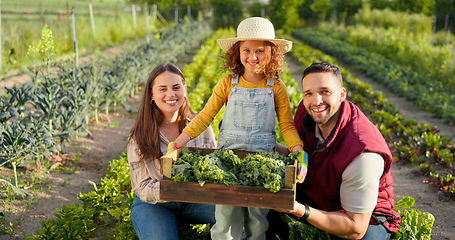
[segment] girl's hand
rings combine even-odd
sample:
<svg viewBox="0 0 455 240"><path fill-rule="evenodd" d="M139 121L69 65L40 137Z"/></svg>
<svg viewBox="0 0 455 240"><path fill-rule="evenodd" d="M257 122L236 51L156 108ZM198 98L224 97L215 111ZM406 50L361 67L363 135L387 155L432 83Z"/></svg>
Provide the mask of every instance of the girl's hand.
<svg viewBox="0 0 455 240"><path fill-rule="evenodd" d="M304 151L303 146L301 145L297 145L293 147L295 148L292 149L292 152L300 151Z"/></svg>

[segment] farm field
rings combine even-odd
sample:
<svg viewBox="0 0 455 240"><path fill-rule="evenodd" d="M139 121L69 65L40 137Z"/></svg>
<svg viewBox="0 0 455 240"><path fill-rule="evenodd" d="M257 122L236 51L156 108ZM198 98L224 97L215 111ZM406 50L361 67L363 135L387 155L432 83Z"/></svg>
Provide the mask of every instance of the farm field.
<svg viewBox="0 0 455 240"><path fill-rule="evenodd" d="M93 190L93 186L86 179L96 182L106 174L109 159L117 159L121 153L130 127L134 119L134 115L123 110L113 113L111 122L103 122L92 125L92 133L96 138L92 139L81 137L76 138L69 147L69 152L81 158L78 160L65 162L65 164L77 166L74 173L50 173L47 182L40 183L51 190L47 193L40 193L32 200L21 200L22 204L29 205L24 209L16 209L15 218L26 224L17 224L17 236L21 235L21 231L31 234L41 227L41 222L47 219L64 204L69 206L72 202L80 203L76 196L81 192L87 192ZM397 200L406 196L410 196L416 199L416 208L422 211L431 213L436 216L435 226L433 232L434 239L446 239L453 234L453 228L450 223L450 219L444 220L444 217L452 216L448 212L453 211L453 203L439 200L437 190L423 183L424 178L413 176L412 167L405 164L395 163L393 170L395 181L395 188ZM292 79L300 79L302 66L288 55L287 62ZM183 56L178 60L178 64L185 70L184 64L189 64L192 59L191 53ZM133 107L138 102L133 97L130 101ZM45 203L49 198L53 198L52 204ZM3 169L1 174L12 174ZM46 211L42 206L46 206Z"/></svg>
<svg viewBox="0 0 455 240"><path fill-rule="evenodd" d="M71 62L54 65L48 63L29 70L30 74L16 77L28 79L24 85L11 87L7 81L2 81L1 100L0 129L2 150L0 154L0 239L52 239L70 235L90 239L135 239L135 234L128 214L134 196L129 186L129 176L124 151L127 137L134 120L142 87L151 69L158 63L174 62L182 69L187 81L189 97L193 111L199 111L210 96L212 87L227 73L222 70L221 51L215 40L235 35L234 28L210 29L208 22L191 21L187 19L178 24L160 28L148 44L143 37L95 55L77 65ZM394 155L392 174L394 178L395 201L404 220L398 234L391 239L451 239L455 233L455 226L453 222L455 192L454 187L455 141L453 98L448 90L453 87L453 78L448 78L455 70L450 64L455 58L455 52L450 56L452 37L436 47L424 46L432 54L441 53L444 59L433 58L434 63L444 67L444 72L419 70L430 66L419 65L406 67L412 50L404 49L399 63L391 61L390 56L368 48L372 43L358 33L355 40L347 41L345 36L361 32L359 25L351 28L324 24L319 27L296 28L290 33L279 32L279 38L293 39L293 50L286 57L287 66L280 77L286 85L292 110L295 110L302 97L299 83L304 67L316 61L328 61L340 66L348 93L348 99L359 106L384 135ZM299 222L289 220L291 236L307 237L310 231L321 240L325 236ZM192 230L185 229L180 231L182 239L207 239L207 226L201 225ZM217 136L217 126L223 114L223 109L211 124ZM283 142L278 129L277 140ZM417 101L413 94L420 94ZM432 93L424 93L425 87ZM439 102L430 106L431 101ZM391 46L389 41L384 48ZM331 35L324 38L321 34ZM43 36L50 36L43 31Z"/></svg>

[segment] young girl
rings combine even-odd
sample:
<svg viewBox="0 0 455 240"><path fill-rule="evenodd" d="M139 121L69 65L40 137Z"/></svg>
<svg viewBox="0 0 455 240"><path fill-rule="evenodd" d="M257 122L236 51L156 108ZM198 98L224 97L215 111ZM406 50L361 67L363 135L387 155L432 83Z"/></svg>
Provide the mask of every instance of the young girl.
<svg viewBox="0 0 455 240"><path fill-rule="evenodd" d="M193 121L188 125L174 142L173 149L184 145L208 127L222 106L226 104L225 112L220 126L218 140L218 149L235 149L252 152L269 151L275 151L276 144L275 121L275 112L276 112L284 140L291 151L303 151L303 145L294 126L290 105L284 83L277 77L283 64L284 53L290 50L293 42L281 39L276 39L273 24L265 18L254 17L243 20L238 26L236 38L220 39L216 41L222 49L226 51L225 60L225 68L233 73L224 77L215 87L211 96L203 109ZM269 209L249 208L231 206L217 205L215 213L216 222L211 231L212 239L218 240L235 239L241 239L243 227L247 239L264 239L268 224L266 217Z"/></svg>
<svg viewBox="0 0 455 240"><path fill-rule="evenodd" d="M189 108L184 76L174 64L161 64L154 68L146 84L135 123L131 130L127 145L127 151L132 188L136 196L131 209L131 217L134 229L139 239L155 240L172 239L178 239L177 222L182 221L193 223L215 223L214 215L215 205L174 202L164 202L159 199L160 181L163 177L160 172L161 164L159 157L166 153L168 144L176 138L194 115ZM216 148L213 130L209 127L198 137L189 142L187 146L202 148Z"/></svg>

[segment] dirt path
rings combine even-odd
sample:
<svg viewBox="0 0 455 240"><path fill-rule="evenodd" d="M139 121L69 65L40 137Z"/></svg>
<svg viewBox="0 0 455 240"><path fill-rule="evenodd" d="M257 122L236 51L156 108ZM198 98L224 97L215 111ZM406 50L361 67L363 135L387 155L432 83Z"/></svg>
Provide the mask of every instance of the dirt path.
<svg viewBox="0 0 455 240"><path fill-rule="evenodd" d="M412 173L414 166L400 163L394 163L391 170L394 181L393 185L395 195L394 200L399 200L406 196L411 196L416 200L414 208L418 209L423 212L429 212L435 216L435 222L432 231L432 239L438 240L455 239L455 204L453 201L447 202L439 199L437 189L424 183L425 178ZM401 113L411 119L437 127L441 130L441 134L455 141L455 127L449 125L444 123L439 119L432 117L431 113L426 112L416 109L411 102L406 101L404 98L397 96L384 87L376 83L371 79L367 78L363 75L351 70L352 75L362 81L370 84L375 91L381 91L387 100L391 102ZM294 60L287 56L287 65L292 74L292 77L299 82L303 75L304 67ZM339 65L345 68L350 69L345 65Z"/></svg>

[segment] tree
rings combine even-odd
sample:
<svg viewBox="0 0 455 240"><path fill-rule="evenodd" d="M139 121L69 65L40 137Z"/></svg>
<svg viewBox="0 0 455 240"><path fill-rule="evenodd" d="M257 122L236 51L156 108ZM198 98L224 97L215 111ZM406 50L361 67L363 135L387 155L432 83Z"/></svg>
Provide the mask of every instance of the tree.
<svg viewBox="0 0 455 240"><path fill-rule="evenodd" d="M329 0L317 0L319 1L314 1L310 6L310 8L315 14L318 19L318 20L322 21L326 20L328 13L333 10L334 7L332 2Z"/></svg>
<svg viewBox="0 0 455 240"><path fill-rule="evenodd" d="M426 15L432 15L435 4L435 0L394 0L391 4L393 10L406 12L407 11L411 13L422 13Z"/></svg>
<svg viewBox="0 0 455 240"><path fill-rule="evenodd" d="M388 0L369 0L366 2L370 3L371 9L381 9L390 8L391 6L391 2Z"/></svg>
<svg viewBox="0 0 455 240"><path fill-rule="evenodd" d="M335 5L338 19L341 21L343 21L347 24L349 24L352 17L363 5L363 1L361 0L337 0Z"/></svg>
<svg viewBox="0 0 455 240"><path fill-rule="evenodd" d="M444 29L446 25L446 17L448 17L447 27L451 28L451 32L455 32L455 0L436 0L435 3L434 13L435 13L437 19L436 20L437 28L440 29Z"/></svg>
<svg viewBox="0 0 455 240"><path fill-rule="evenodd" d="M270 17L272 22L276 29L282 29L286 32L289 32L299 25L299 15L298 10L304 1L302 0L271 0L269 4L269 12L274 13Z"/></svg>
<svg viewBox="0 0 455 240"><path fill-rule="evenodd" d="M239 22L243 19L241 2L238 0L212 0L212 6L214 9L214 27L215 29L220 27L225 28L235 26L237 26Z"/></svg>

